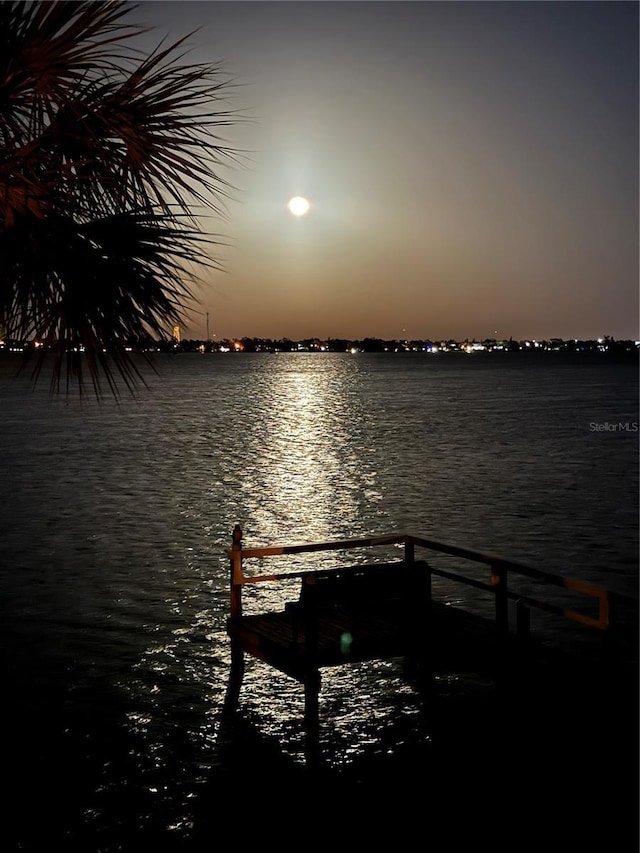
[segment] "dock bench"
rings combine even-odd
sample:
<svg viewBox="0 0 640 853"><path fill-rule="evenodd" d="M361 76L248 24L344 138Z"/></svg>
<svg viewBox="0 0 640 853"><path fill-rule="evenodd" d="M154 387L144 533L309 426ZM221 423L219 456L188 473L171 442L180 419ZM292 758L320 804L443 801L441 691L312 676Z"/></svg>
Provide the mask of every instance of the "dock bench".
<svg viewBox="0 0 640 853"><path fill-rule="evenodd" d="M283 610L251 615L235 614L228 619L227 629L230 637L242 646L243 650L263 660L301 682L306 682L317 669L380 658L416 655L422 644L420 610L425 614L424 599L428 586L427 579L428 565L423 562L394 561L309 572L301 576L299 598L285 603Z"/></svg>

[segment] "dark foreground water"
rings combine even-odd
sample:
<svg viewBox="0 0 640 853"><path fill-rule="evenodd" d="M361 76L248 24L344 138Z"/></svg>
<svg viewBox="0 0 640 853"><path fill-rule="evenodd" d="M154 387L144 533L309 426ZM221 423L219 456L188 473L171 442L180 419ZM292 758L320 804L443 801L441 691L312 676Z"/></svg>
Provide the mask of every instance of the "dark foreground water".
<svg viewBox="0 0 640 853"><path fill-rule="evenodd" d="M86 851L211 849L225 842L224 828L231 818L249 832L243 798L276 796L284 809L301 790L302 694L299 686L256 664L246 673L242 716L229 731L220 715L230 663L224 625L228 610L227 549L234 523L242 523L246 547L399 532L417 533L518 559L547 570L595 582L638 597L638 361L558 355L299 354L158 356L158 373L136 400L48 399L46 386L33 392L26 377L13 381L5 361L0 386L2 484L0 586L4 728L4 849ZM376 762L410 749L417 756L430 738L419 698L389 662L331 672L323 683L323 742L332 767L352 772L347 802L375 771L377 794L392 799L399 781L378 771ZM428 826L445 800L450 807L474 779L472 801L487 817L520 779L521 757L487 798L492 751L464 762L473 727L467 712L447 774L436 785L425 762L411 789ZM575 757L552 768L528 760L525 776L536 787L518 802L524 824L536 826L549 811L550 781L560 774L570 790ZM290 813L263 827L264 837L289 833ZM590 732L585 750L607 750L608 731ZM598 825L625 825L609 801ZM587 826L593 813L572 816L573 827ZM557 707L558 725L572 727L565 708ZM610 847L624 852L629 835ZM636 749L633 739L615 751ZM355 822L371 826L370 813ZM452 676L449 695L460 689ZM593 779L595 797L603 779Z"/></svg>

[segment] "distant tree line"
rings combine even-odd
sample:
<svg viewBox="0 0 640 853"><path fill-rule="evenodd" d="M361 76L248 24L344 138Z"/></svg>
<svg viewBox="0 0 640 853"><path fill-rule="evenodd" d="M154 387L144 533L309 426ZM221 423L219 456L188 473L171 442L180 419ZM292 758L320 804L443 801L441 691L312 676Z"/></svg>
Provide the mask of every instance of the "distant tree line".
<svg viewBox="0 0 640 853"><path fill-rule="evenodd" d="M639 348L634 340L618 340L606 335L605 338L589 340L571 339L567 340L555 338L548 340L501 341L494 339L456 341L452 339L444 340L403 340L368 337L361 339L330 338L324 341L313 339L292 340L287 338L277 340L247 337L217 341L183 340L179 342L164 342L161 348L167 351L213 351L262 352L347 352L352 351L372 353L379 352L477 352L563 351L568 352L592 351L597 352L633 352Z"/></svg>
<svg viewBox="0 0 640 853"><path fill-rule="evenodd" d="M215 340L163 338L158 339L147 336L140 336L127 341L127 349L131 352L163 352L167 353L186 352L351 352L381 353L386 352L526 352L634 352L639 350L638 342L609 336L590 340L553 338L546 340L499 340L492 338L457 341L453 339L441 340L404 340L369 337L358 339L330 338L323 340L312 338L293 340L288 338L274 339L251 337ZM4 340L0 342L0 350L26 350L41 347L44 344L34 341L24 342Z"/></svg>
<svg viewBox="0 0 640 853"><path fill-rule="evenodd" d="M559 352L634 353L640 351L640 342L626 339L616 339L611 336L595 339L566 339L554 338L546 340L499 340L495 338L455 340L404 340L369 337L359 339L329 338L325 340L310 338L295 340L287 338L276 339L249 337L215 340L207 340L169 337L155 338L148 336L138 336L127 341L126 348L129 353L160 353L221 352L249 353L310 352L318 353L329 352L339 353L352 352L376 353L391 352L479 353L504 352ZM37 349L44 355L48 349L46 343L35 340L24 342L0 338L0 352L28 352Z"/></svg>

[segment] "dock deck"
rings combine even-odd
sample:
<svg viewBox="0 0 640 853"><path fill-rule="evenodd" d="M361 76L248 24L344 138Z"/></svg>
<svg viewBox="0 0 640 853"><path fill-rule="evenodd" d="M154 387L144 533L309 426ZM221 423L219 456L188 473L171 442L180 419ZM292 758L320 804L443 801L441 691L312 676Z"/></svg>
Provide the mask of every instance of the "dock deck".
<svg viewBox="0 0 640 853"><path fill-rule="evenodd" d="M575 734L613 745L614 726L628 735L630 750L637 749L636 728L638 696L637 601L589 583L550 574L508 560L421 537L392 535L366 539L244 549L240 527L236 527L230 552L230 614L227 627L233 653L226 710L239 707L246 656L256 658L297 680L305 690L306 767L321 767L320 726L321 673L323 668L378 659L403 658L406 675L436 707L438 679L453 673L467 673L493 684L490 699L483 704L494 730L486 735L495 744L498 728L505 733L529 725L546 732L549 743L558 721L570 714ZM300 557L327 551L336 552L335 568L300 568ZM292 568L272 574L250 572L248 562L264 566L265 559L277 556L293 562ZM244 607L242 593L248 586L253 592L270 590L266 608ZM565 628L551 641L539 624L558 619ZM285 585L284 600L277 605L273 590ZM362 549L364 561L349 565L343 564ZM483 595L490 603L474 610L473 602ZM452 568L451 560L463 563L465 568ZM370 558L380 548L384 559ZM446 556L446 567L436 564Z"/></svg>

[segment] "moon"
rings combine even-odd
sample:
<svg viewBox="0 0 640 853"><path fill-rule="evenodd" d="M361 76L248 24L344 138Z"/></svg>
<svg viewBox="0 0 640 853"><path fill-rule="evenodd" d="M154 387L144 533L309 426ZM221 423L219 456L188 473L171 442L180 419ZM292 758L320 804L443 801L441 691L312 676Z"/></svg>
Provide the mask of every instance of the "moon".
<svg viewBox="0 0 640 853"><path fill-rule="evenodd" d="M305 215L308 211L310 207L310 203L306 198L299 196L295 196L288 201L288 209L293 215L299 217Z"/></svg>

